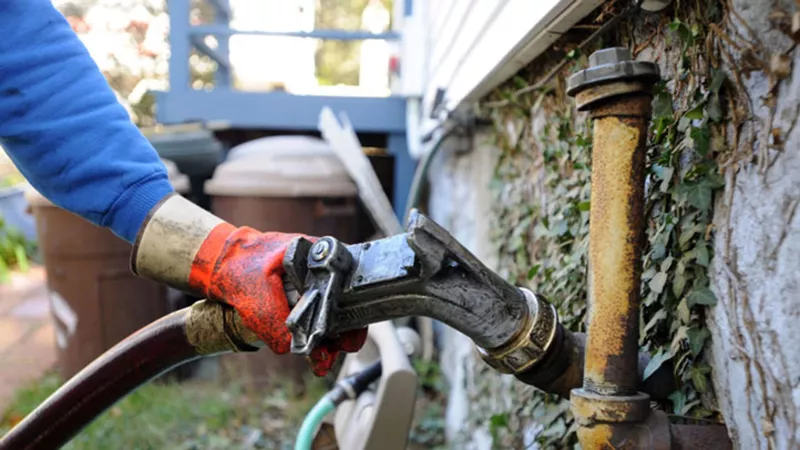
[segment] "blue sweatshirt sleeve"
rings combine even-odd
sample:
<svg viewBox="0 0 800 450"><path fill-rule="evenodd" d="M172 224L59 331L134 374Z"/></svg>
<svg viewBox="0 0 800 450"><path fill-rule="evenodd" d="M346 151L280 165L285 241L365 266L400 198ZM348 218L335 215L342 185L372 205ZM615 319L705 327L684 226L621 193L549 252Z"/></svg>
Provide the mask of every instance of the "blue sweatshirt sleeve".
<svg viewBox="0 0 800 450"><path fill-rule="evenodd" d="M4 30L0 44L0 143L23 174L38 191L55 204L113 232L129 242L133 242L147 214L164 196L173 191L165 168L155 150L132 122L83 44L50 0L1 0L0 5L0 29Z"/></svg>

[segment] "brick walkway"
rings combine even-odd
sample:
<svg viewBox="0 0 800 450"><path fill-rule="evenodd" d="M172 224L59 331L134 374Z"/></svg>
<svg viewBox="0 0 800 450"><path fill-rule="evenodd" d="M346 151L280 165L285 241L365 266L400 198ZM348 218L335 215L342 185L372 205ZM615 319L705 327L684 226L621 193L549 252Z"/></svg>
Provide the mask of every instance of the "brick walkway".
<svg viewBox="0 0 800 450"><path fill-rule="evenodd" d="M16 390L41 377L55 365L57 356L54 331L49 316L49 304L45 281L45 274L42 267L33 267L27 274L13 274L11 283L0 285L0 414L7 406Z"/></svg>

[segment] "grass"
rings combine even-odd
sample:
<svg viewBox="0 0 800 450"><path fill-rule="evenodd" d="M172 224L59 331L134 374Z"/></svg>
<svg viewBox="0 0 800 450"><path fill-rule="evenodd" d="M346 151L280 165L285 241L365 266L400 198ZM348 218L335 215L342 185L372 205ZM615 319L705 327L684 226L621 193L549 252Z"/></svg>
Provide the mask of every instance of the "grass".
<svg viewBox="0 0 800 450"><path fill-rule="evenodd" d="M224 385L216 382L152 383L142 387L115 405L99 417L63 448L69 450L129 449L134 450L167 449L183 450L220 449L292 449L296 431L305 414L326 391L323 381L310 379L306 386L305 394L296 394L289 383L280 383L271 389L257 392L233 385ZM6 432L61 385L61 380L56 375L48 375L41 380L19 391L11 405L0 418L0 436Z"/></svg>
<svg viewBox="0 0 800 450"><path fill-rule="evenodd" d="M4 176L0 176L0 188L12 187L25 182L25 178L18 172L14 172Z"/></svg>

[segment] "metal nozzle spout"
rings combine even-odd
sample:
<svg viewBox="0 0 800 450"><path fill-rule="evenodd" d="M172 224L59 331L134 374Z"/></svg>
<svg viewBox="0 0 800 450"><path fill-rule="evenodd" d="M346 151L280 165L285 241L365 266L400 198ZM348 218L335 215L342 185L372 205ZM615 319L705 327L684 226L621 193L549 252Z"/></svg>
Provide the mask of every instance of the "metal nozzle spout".
<svg viewBox="0 0 800 450"><path fill-rule="evenodd" d="M288 279L297 287L301 297L287 322L297 344L296 353L303 353L314 336L329 335L400 317L425 316L441 321L467 335L483 348L491 349L503 346L518 333L528 317L529 305L522 291L511 285L485 266L442 228L420 214L412 214L407 233L370 242L346 246L331 237L322 238L319 242L329 242L328 251L321 259L308 242L300 238L288 249L284 263Z"/></svg>
<svg viewBox="0 0 800 450"><path fill-rule="evenodd" d="M571 389L582 386L585 337L562 329L555 308L542 297L526 289L513 286L483 264L444 229L415 210L411 215L406 233L370 242L347 246L328 236L318 242L326 242L324 252L314 252L314 244L299 237L287 251L284 263L288 284L294 285L301 296L287 322L293 337L293 352L302 354L313 347L315 336L333 336L342 332L401 317L424 316L441 321L472 339L485 362L500 372L514 374L522 381L566 397Z"/></svg>

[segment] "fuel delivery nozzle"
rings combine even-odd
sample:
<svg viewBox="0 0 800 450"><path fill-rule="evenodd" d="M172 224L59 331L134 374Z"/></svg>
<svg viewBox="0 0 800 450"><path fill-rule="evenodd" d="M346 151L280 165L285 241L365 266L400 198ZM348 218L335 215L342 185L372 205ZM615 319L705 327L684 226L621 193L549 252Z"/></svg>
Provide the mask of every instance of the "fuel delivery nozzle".
<svg viewBox="0 0 800 450"><path fill-rule="evenodd" d="M548 354L557 338L559 326L556 309L541 297L526 289L513 286L485 266L444 229L417 211L412 211L405 233L365 243L346 245L331 237L324 237L313 243L300 237L291 244L284 260L287 281L295 287L300 297L287 320L286 324L292 334L292 353L308 355L325 337L335 337L342 332L405 316L426 316L445 323L468 336L475 342L482 357L490 366L503 373L521 374L531 369Z"/></svg>

